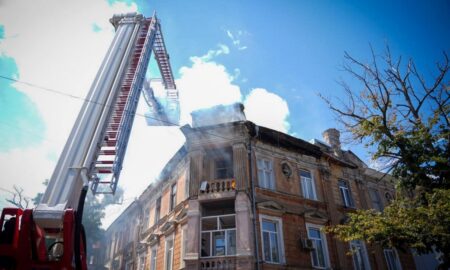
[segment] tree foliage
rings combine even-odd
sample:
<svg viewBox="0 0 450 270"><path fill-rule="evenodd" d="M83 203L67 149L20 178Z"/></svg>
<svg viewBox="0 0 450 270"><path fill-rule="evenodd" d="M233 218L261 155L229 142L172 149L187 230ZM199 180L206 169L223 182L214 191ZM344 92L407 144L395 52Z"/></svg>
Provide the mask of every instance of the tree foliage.
<svg viewBox="0 0 450 270"><path fill-rule="evenodd" d="M364 143L368 146L375 148L373 159L383 159L388 168L404 188L414 189L416 185L429 189L436 188L450 188L450 105L449 60L447 54L443 54L443 61L436 63L437 73L432 79L428 79L419 72L414 61L410 59L404 64L401 57L394 59L388 47L384 55L378 56L372 51L372 59L368 64L356 59L346 52L344 70L359 83L360 91L355 91L347 82L340 82L346 94L346 98L335 101L324 98L331 110L337 114L337 118L354 139Z"/></svg>
<svg viewBox="0 0 450 270"><path fill-rule="evenodd" d="M394 59L388 47L383 55L378 55L372 50L371 59L368 63L358 60L346 52L344 69L353 79L352 84L341 82L347 98L335 100L324 99L348 133L352 135L352 139L365 143L367 147L374 149L373 159L384 162L386 171L391 173L398 181L398 187L405 192L399 192L397 198L381 212L370 210L360 210L349 214L345 224L328 227L326 231L334 234L339 239L345 241L360 239L386 247L405 248L415 248L419 254L437 251L441 253L442 267L450 267L450 117L449 57L443 52L443 61L436 63L436 74L425 76L419 72L415 63L411 58L404 63L401 57ZM359 91L354 91L356 85L360 86Z"/></svg>
<svg viewBox="0 0 450 270"><path fill-rule="evenodd" d="M448 254L450 254L450 190L442 189L437 189L432 193L425 193L421 196L413 199L402 197L395 200L385 208L383 212L379 212L372 210L358 210L354 213L348 213L349 220L346 224L326 228L328 232L333 233L340 239L344 241L348 241L362 239L369 243L376 243L386 247L395 247L402 250L407 247L413 248L419 253L428 253L436 250L442 252L442 259L448 268Z"/></svg>

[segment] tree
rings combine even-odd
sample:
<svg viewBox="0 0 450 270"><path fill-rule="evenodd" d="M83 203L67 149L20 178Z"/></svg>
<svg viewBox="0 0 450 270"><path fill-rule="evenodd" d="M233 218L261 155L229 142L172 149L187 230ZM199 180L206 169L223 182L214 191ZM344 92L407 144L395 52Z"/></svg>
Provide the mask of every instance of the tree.
<svg viewBox="0 0 450 270"><path fill-rule="evenodd" d="M21 209L25 209L28 207L29 203L29 198L23 195L23 188L20 188L14 185L13 188L14 188L13 197L12 199L6 199L6 201L12 204Z"/></svg>
<svg viewBox="0 0 450 270"><path fill-rule="evenodd" d="M382 213L371 210L359 210L348 215L348 220L345 224L329 227L325 230L334 234L339 239L345 241L360 239L387 247L394 247L400 249L407 247L414 247L419 254L435 251L441 252L442 267L450 268L450 201L450 111L449 60L447 54L443 52L443 60L436 64L437 72L432 79L421 74L413 60L409 59L406 63L402 63L402 58L394 59L388 47L383 55L376 55L372 48L370 63L365 63L345 53L344 70L356 81L351 85L345 82L340 82L346 94L346 99L334 100L323 98L353 140L364 142L366 146L374 149L372 157L384 164L386 173L390 172L398 181L398 188L406 192L399 192L397 198ZM352 91L358 82L359 91Z"/></svg>
<svg viewBox="0 0 450 270"><path fill-rule="evenodd" d="M330 109L336 113L338 120L356 141L365 142L367 146L376 148L372 158L383 160L388 170L399 180L402 187L413 190L417 185L430 190L435 187L450 189L450 108L449 59L445 52L443 63L437 63L438 74L428 84L425 78L418 70L414 61L410 58L404 66L401 57L394 61L388 47L384 56L378 56L372 51L372 61L367 64L345 53L345 59L344 70L361 84L361 90L355 93L347 82L340 82L346 94L346 101L340 98L337 103L327 98L324 98Z"/></svg>

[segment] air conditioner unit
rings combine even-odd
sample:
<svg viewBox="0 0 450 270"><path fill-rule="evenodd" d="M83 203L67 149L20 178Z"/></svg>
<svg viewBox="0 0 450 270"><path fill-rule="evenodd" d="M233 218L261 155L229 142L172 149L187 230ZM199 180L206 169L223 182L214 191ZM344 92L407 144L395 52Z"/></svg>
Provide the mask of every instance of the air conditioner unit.
<svg viewBox="0 0 450 270"><path fill-rule="evenodd" d="M301 247L306 250L312 250L314 249L314 245L313 240L306 238L302 238L301 241Z"/></svg>

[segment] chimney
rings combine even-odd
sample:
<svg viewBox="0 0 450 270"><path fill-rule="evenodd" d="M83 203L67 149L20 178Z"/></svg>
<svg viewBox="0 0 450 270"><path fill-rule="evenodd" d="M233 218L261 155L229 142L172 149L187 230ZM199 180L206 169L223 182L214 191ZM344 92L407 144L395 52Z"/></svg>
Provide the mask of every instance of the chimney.
<svg viewBox="0 0 450 270"><path fill-rule="evenodd" d="M340 133L337 129L333 128L332 128L325 130L322 134L323 138L326 143L330 145L334 152L336 154L340 153L341 148L340 137Z"/></svg>

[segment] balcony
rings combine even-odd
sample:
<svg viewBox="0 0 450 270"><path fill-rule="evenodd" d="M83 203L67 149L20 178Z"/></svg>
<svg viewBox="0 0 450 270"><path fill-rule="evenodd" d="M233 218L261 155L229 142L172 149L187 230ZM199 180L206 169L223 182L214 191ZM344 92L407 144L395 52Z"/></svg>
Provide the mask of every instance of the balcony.
<svg viewBox="0 0 450 270"><path fill-rule="evenodd" d="M233 255L233 257L225 257L205 258L201 258L200 261L200 269L203 270L228 270L235 269L236 265L236 259Z"/></svg>
<svg viewBox="0 0 450 270"><path fill-rule="evenodd" d="M200 184L199 197L199 199L212 199L219 198L234 197L235 193L236 183L234 179L215 179L217 180L204 181Z"/></svg>

